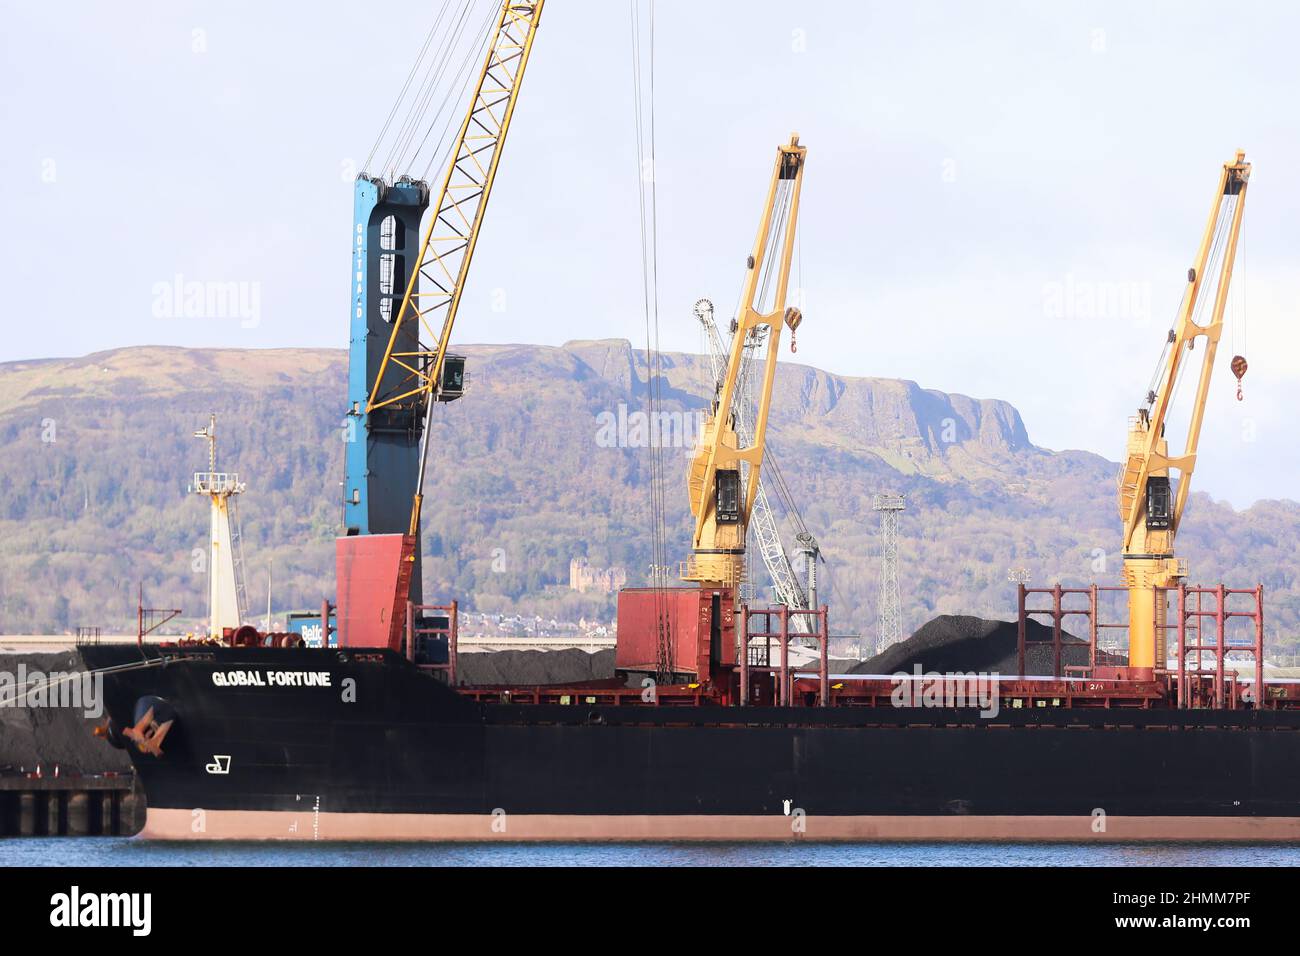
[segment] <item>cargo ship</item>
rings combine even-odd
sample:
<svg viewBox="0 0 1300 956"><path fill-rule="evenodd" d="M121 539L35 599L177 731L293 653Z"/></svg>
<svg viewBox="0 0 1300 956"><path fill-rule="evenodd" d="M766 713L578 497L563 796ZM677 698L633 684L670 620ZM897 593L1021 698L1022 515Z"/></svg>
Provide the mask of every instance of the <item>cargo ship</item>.
<svg viewBox="0 0 1300 956"><path fill-rule="evenodd" d="M104 674L108 739L129 751L147 796L146 838L326 840L1291 840L1300 838L1300 701L1293 684L1241 680L1222 668L1141 675L1119 665L1061 665L1064 636L1055 613L1069 603L1068 589L1023 590L1027 603L1050 594L1049 627L1020 626L1022 660L1035 635L1060 673L1043 677L966 674L832 674L823 653L817 670L796 671L780 662L792 639L786 612L743 608L736 626L748 629L750 653L738 662L731 628L682 629L682 647L708 668L661 686L637 666L645 648L619 646L619 678L568 686L467 687L455 680L455 611L430 627L419 647L448 650L436 664L385 647L307 646L293 636L194 644L83 646L87 666ZM678 588L678 604L713 605ZM1197 644L1183 632L1180 660Z"/></svg>

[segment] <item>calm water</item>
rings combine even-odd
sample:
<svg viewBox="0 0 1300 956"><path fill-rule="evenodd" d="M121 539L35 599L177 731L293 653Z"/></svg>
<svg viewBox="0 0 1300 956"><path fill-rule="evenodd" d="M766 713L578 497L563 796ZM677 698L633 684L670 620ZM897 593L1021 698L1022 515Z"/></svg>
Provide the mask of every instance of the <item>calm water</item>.
<svg viewBox="0 0 1300 956"><path fill-rule="evenodd" d="M1300 847L1285 845L1222 846L1218 845L1129 845L1089 846L1066 844L753 844L515 844L451 845L447 844L317 843L295 844L239 843L205 844L144 842L123 838L28 838L0 840L0 866L363 866L775 866L824 865L885 866L1012 866L1035 865L1097 866L1106 865L1159 866L1300 866Z"/></svg>

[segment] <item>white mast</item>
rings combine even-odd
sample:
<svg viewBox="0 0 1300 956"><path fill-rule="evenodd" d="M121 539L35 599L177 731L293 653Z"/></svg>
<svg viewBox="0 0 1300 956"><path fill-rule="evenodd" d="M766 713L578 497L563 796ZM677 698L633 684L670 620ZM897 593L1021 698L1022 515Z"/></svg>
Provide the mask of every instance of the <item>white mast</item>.
<svg viewBox="0 0 1300 956"><path fill-rule="evenodd" d="M212 414L207 428L194 431L195 437L206 439L209 444L209 472L194 474L190 492L208 497L210 501L210 519L208 569L208 637L220 641L226 629L236 629L241 625L244 615L244 595L242 581L242 557L237 522L232 521L234 510L234 497L244 491L245 485L239 481L239 474L218 472L216 468L216 445L215 414Z"/></svg>

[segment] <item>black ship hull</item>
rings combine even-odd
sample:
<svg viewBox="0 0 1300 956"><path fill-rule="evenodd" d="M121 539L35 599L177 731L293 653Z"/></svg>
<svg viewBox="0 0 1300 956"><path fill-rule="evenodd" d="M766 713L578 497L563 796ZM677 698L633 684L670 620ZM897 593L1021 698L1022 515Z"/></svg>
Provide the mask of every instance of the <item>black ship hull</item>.
<svg viewBox="0 0 1300 956"><path fill-rule="evenodd" d="M147 794L146 836L169 839L688 840L715 839L1300 840L1300 715L1289 711L1047 708L1003 712L990 721L972 710L923 708L780 708L591 706L578 693L568 705L484 704L462 695L388 651L201 647L149 649L101 646L82 649L89 668L105 670L106 707L115 729L132 725L141 699L162 698L176 713L159 757L129 749Z"/></svg>

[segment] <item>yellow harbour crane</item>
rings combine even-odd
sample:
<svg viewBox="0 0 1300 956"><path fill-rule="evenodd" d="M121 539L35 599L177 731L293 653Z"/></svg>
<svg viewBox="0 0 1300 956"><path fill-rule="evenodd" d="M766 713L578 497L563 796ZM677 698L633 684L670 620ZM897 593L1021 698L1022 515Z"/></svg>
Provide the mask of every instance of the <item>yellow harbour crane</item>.
<svg viewBox="0 0 1300 956"><path fill-rule="evenodd" d="M788 145L779 146L763 213L747 268L727 364L712 413L706 421L688 475L688 494L694 522L692 554L681 570L681 579L707 587L733 588L733 601L743 574L747 529L758 490L782 325L790 327L792 335L802 319L798 309L786 305L806 150L793 134ZM756 392L757 411L750 443L741 448L736 431L736 403L740 396L739 381L745 361L747 342L765 337L767 348L762 377Z"/></svg>
<svg viewBox="0 0 1300 956"><path fill-rule="evenodd" d="M1185 294L1144 404L1130 422L1125 463L1119 481L1119 509L1123 524L1123 575L1129 598L1129 666L1162 669L1166 666L1166 588L1176 587L1186 574L1185 566L1175 555L1174 544L1190 490L1190 481L1197 459L1199 438L1231 281L1251 167L1240 150L1233 160L1223 165L1194 266L1189 269ZM1193 353L1200 338L1200 366L1183 453L1171 456L1165 432L1166 421L1178 382L1186 367L1195 365ZM1246 369L1245 359L1238 355L1232 359L1232 369L1239 382ZM1215 289L1205 317L1203 292L1211 283ZM1176 486L1171 479L1171 470L1178 472Z"/></svg>

